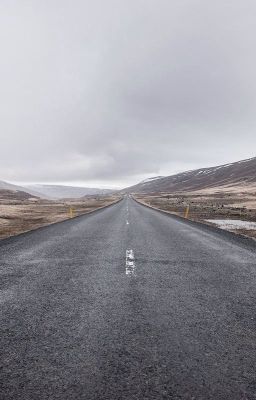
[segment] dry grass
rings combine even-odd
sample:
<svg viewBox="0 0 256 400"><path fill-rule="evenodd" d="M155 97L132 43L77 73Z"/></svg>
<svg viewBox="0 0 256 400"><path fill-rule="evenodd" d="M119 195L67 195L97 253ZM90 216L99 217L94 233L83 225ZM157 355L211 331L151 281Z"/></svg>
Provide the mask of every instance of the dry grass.
<svg viewBox="0 0 256 400"><path fill-rule="evenodd" d="M256 192L250 191L243 193L238 190L229 192L220 191L204 190L204 191L169 194L164 193L147 195L145 194L141 194L135 195L135 198L152 206L172 213L184 217L186 208L189 204L189 219L206 223L206 219L236 219L256 222ZM256 231L254 230L250 231L242 229L237 229L235 232L256 238Z"/></svg>
<svg viewBox="0 0 256 400"><path fill-rule="evenodd" d="M65 220L70 218L70 206L73 211L73 216L78 216L108 205L115 202L119 199L117 196L98 196L96 197L88 197L84 199L64 201L29 200L21 201L0 199L0 239L15 235L57 222Z"/></svg>

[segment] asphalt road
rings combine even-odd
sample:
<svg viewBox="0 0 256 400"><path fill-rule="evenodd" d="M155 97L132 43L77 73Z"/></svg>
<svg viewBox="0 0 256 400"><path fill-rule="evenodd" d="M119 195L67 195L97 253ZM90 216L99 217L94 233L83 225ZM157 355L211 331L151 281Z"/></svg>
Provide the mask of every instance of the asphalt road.
<svg viewBox="0 0 256 400"><path fill-rule="evenodd" d="M129 197L119 203L101 211L0 242L0 295L1 309L0 323L1 377L0 400L35 400L57 399L66 400L179 399L250 400L256 398L256 313L256 248L217 230L205 228L181 221L140 205Z"/></svg>

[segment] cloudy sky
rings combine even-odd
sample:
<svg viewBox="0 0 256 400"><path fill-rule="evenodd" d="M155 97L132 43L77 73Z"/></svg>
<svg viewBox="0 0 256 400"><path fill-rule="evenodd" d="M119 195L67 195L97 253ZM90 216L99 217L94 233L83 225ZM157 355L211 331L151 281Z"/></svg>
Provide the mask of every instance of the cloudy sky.
<svg viewBox="0 0 256 400"><path fill-rule="evenodd" d="M219 164L256 156L256 0L36 0L0 0L0 7L0 141L0 180L15 182L32 182L124 186L150 176L170 174L188 169Z"/></svg>

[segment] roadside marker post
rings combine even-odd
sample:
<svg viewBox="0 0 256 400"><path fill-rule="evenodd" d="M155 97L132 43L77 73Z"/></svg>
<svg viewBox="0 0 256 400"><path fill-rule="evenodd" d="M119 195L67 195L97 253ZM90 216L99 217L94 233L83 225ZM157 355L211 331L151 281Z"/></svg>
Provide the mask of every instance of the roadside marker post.
<svg viewBox="0 0 256 400"><path fill-rule="evenodd" d="M74 214L73 213L74 209L73 211L72 207L70 207L69 212L70 218L73 218Z"/></svg>
<svg viewBox="0 0 256 400"><path fill-rule="evenodd" d="M185 213L185 218L188 218L189 212L189 204L186 208Z"/></svg>

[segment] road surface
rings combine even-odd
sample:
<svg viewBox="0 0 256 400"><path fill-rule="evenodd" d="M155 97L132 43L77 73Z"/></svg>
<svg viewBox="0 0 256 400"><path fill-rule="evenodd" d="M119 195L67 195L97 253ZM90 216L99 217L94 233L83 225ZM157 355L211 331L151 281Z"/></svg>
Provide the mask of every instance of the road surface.
<svg viewBox="0 0 256 400"><path fill-rule="evenodd" d="M256 259L255 247L244 245L242 241L220 231L187 223L141 205L128 197L119 203L103 210L0 242L1 304L0 329L1 364L0 377L0 399L35 400L94 400L194 399L235 400L256 399L255 351L256 347Z"/></svg>

